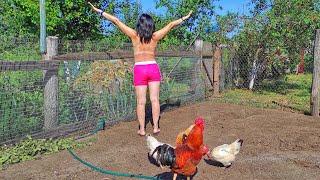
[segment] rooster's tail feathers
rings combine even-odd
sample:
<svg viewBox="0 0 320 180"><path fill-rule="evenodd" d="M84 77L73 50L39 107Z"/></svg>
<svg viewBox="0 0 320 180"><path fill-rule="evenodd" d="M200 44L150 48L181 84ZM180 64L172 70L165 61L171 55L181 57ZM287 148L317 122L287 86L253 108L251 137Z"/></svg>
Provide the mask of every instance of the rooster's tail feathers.
<svg viewBox="0 0 320 180"><path fill-rule="evenodd" d="M155 159L158 164L162 166L168 166L173 167L173 166L175 162L175 155L174 148L171 146L167 144L163 144L159 146L152 152L151 156L153 157L154 154L157 153Z"/></svg>

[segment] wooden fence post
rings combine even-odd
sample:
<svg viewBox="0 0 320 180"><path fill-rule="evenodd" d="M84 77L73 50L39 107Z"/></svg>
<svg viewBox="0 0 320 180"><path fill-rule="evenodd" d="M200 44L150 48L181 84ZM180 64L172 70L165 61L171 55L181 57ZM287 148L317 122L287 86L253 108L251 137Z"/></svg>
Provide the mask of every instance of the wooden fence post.
<svg viewBox="0 0 320 180"><path fill-rule="evenodd" d="M218 97L220 88L219 89L220 83L220 73L221 57L221 47L218 45L216 45L214 49L213 56L213 86L213 95Z"/></svg>
<svg viewBox="0 0 320 180"><path fill-rule="evenodd" d="M201 39L197 39L195 42L195 50L197 54L198 52L200 56L202 56L203 46L203 40Z"/></svg>
<svg viewBox="0 0 320 180"><path fill-rule="evenodd" d="M44 81L45 85L44 90L44 128L45 130L49 130L54 128L58 126L58 76L58 71L59 70L55 69L44 70ZM45 56L45 61L51 61L58 53L58 37L54 37L50 36L46 38L47 48L47 52Z"/></svg>
<svg viewBox="0 0 320 180"><path fill-rule="evenodd" d="M311 106L311 112L312 116L320 117L319 116L319 80L320 62L320 29L317 29L315 34L316 36L314 44L314 67L313 71L312 88L312 92L310 104Z"/></svg>
<svg viewBox="0 0 320 180"><path fill-rule="evenodd" d="M198 91L200 87L199 82L200 84L200 78L201 66L200 64L202 60L203 42L203 40L201 39L196 39L194 44L194 48L197 55L197 60L193 68L193 73L191 87L191 92L194 93L198 93Z"/></svg>

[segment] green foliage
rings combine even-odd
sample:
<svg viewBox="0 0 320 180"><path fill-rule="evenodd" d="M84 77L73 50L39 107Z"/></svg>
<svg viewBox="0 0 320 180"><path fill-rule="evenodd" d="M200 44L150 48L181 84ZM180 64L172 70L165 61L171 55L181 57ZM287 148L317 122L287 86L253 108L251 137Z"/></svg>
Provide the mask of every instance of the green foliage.
<svg viewBox="0 0 320 180"><path fill-rule="evenodd" d="M179 83L179 81L176 81L169 78L164 78L162 85L161 83L160 96L160 102L164 102L169 99L172 98L178 98L187 94L189 90L189 88L188 84L184 83Z"/></svg>
<svg viewBox="0 0 320 180"><path fill-rule="evenodd" d="M283 1L279 0L253 0L254 9L252 11L252 16L242 16L243 24L241 30L235 36L233 39L236 45L236 52L235 57L239 60L240 68L240 75L243 80L245 85L248 81L253 68L253 63L256 59L256 63L261 67L258 72L258 77L261 73L270 74L274 77L277 77L282 74L285 66L289 66L293 70L301 59L300 56L300 52L305 51L307 52L305 56L307 68L305 69L310 71L312 65L310 57L313 48L314 30L320 27L320 11L315 7L319 0L310 0L306 1L296 0ZM259 79L259 82L268 76L265 75ZM288 59L290 64L286 65L286 59Z"/></svg>
<svg viewBox="0 0 320 180"><path fill-rule="evenodd" d="M37 131L41 128L43 116L43 91L40 85L35 85L35 83L42 79L42 72L32 72L32 76L27 72L1 72L0 81L0 100L1 104L0 108L0 119L1 117L0 126L1 127L0 140L1 142L21 136L21 134L29 133Z"/></svg>
<svg viewBox="0 0 320 180"><path fill-rule="evenodd" d="M206 1L202 0L185 0L177 1L161 0L157 0L157 7L168 9L167 10L162 21L165 23L161 25L166 24L173 20L180 18L184 16L191 10L193 10L192 16L188 20L184 22L182 26L173 30L168 34L164 40L167 44L168 42L177 43L172 45L178 45L182 44L185 45L189 45L190 43L195 37L198 33L200 38L207 39L211 36L208 32L212 32L213 21L213 17L215 14L215 8L216 8L214 4L215 0L210 0Z"/></svg>
<svg viewBox="0 0 320 180"><path fill-rule="evenodd" d="M136 101L132 85L131 88L129 87L121 91L114 95L110 94L109 94L104 91L100 96L99 102L100 102L103 114L102 116L107 118L106 119L109 121L113 121L122 120L125 118L132 117L134 114L136 105Z"/></svg>
<svg viewBox="0 0 320 180"><path fill-rule="evenodd" d="M47 32L48 35L57 35L62 39L101 39L105 34L108 44L119 44L125 42L130 42L129 38L122 33L118 28L113 26L111 22L101 18L91 10L86 1L82 0L70 1L72 0L60 1L46 0ZM193 9L193 14L190 20L186 21L182 26L173 30L163 41L163 46L167 47L171 45L188 45L193 38L199 33L201 38L208 39L213 36L207 32L212 32L213 18L215 14L215 8L214 4L215 0L205 1L202 0L182 1L175 2L159 0L157 6L169 9L166 14L162 16L151 12L147 12L152 15L155 21L157 29L164 27L171 21L179 18L186 14ZM0 28L1 32L6 32L6 36L23 37L38 37L40 27L39 20L39 1L6 0L0 3L0 9L7 13L0 14ZM98 0L91 1L92 4L118 17L131 28L135 28L136 22L139 14L141 14L141 6L136 1L130 0L119 1L119 0L104 1Z"/></svg>
<svg viewBox="0 0 320 180"><path fill-rule="evenodd" d="M294 111L309 114L310 112L310 105L309 101L311 92L310 91L312 80L312 74L306 74L304 75L288 75L281 79L273 80L269 81L265 80L262 84L258 90L254 91L239 89L230 90L223 93L223 96L220 100L224 102L246 105L257 107L276 108L284 108L278 105L283 105L285 108L290 107L289 111Z"/></svg>
<svg viewBox="0 0 320 180"><path fill-rule="evenodd" d="M2 60L15 61L32 61L39 60L41 57L39 51L39 41L35 38L17 38L7 37L2 34L2 36L0 33L0 42L1 40L0 47L0 59Z"/></svg>
<svg viewBox="0 0 320 180"><path fill-rule="evenodd" d="M228 38L229 33L234 32L236 28L240 27L239 26L239 22L238 14L229 12L227 14L223 15L217 15L216 19L216 23L211 32L209 36L204 39L217 45L222 44L231 44L229 36Z"/></svg>
<svg viewBox="0 0 320 180"><path fill-rule="evenodd" d="M46 0L46 13L47 35L58 35L62 38L73 39L96 38L101 37L101 32L99 20L99 17L92 12L86 1L82 0L70 0L62 1ZM0 16L1 21L0 24L0 31L15 37L30 35L38 35L40 30L39 1L29 0L7 0L0 2L0 9L4 11ZM93 0L92 3L99 4L100 0Z"/></svg>
<svg viewBox="0 0 320 180"><path fill-rule="evenodd" d="M11 147L8 147L4 146L0 147L0 169L7 165L25 161L30 160L36 159L39 155L46 154L56 153L56 152L70 148L77 148L85 146L87 144L84 142L77 142L71 138L61 139L32 139L31 136L27 136L27 138L16 145Z"/></svg>
<svg viewBox="0 0 320 180"><path fill-rule="evenodd" d="M308 47L310 44L310 40L314 38L314 30L320 27L320 22L319 24L320 16L320 12L315 9L315 4L319 0L294 0L286 1L274 0L272 3L272 9L266 13L269 20L268 26L265 32L269 32L268 35L272 38L275 43L283 45L288 44L291 52L295 50L292 49L298 49L302 47Z"/></svg>

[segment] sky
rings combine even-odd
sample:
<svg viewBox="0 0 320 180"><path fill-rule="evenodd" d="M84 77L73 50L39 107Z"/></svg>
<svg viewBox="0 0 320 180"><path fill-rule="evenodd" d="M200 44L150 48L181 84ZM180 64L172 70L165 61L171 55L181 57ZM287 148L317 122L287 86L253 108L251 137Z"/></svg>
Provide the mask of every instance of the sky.
<svg viewBox="0 0 320 180"><path fill-rule="evenodd" d="M217 13L221 15L226 14L226 12L231 11L231 12L248 13L248 5L250 1L251 0L219 0L219 1L214 3L218 6L222 6L223 10L218 10L217 8ZM143 11L146 12L150 11L158 13L162 13L165 9L157 9L155 8L156 2L155 0L140 0L142 7Z"/></svg>

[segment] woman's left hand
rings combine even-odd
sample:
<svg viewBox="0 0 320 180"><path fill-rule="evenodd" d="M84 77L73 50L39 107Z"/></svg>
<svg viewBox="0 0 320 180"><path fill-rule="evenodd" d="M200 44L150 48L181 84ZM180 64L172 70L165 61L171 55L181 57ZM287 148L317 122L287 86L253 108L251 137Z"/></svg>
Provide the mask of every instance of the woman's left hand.
<svg viewBox="0 0 320 180"><path fill-rule="evenodd" d="M183 17L182 16L182 20L184 20L188 19L191 15L193 11L191 9L189 13L187 13L189 14Z"/></svg>
<svg viewBox="0 0 320 180"><path fill-rule="evenodd" d="M100 13L103 11L99 9L94 6L89 2L88 2L91 7L95 12Z"/></svg>

